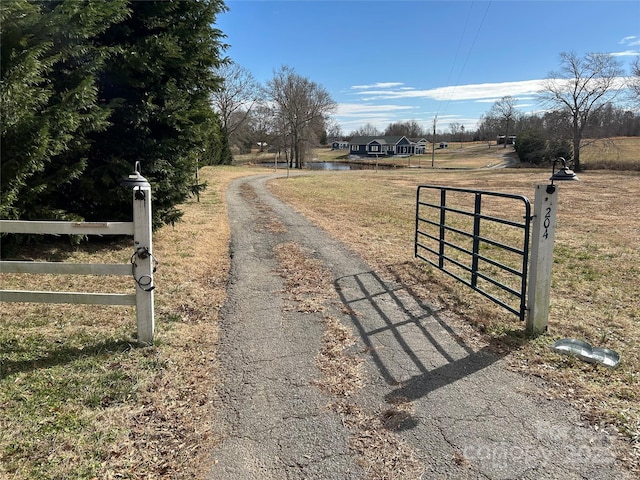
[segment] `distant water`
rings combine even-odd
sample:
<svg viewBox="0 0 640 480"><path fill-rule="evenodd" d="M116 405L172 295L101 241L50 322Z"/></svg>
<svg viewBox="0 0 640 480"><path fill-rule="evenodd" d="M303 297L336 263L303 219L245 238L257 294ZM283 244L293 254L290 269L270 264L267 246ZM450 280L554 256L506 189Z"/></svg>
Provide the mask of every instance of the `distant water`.
<svg viewBox="0 0 640 480"><path fill-rule="evenodd" d="M335 171L358 170L370 170L377 169L375 164L367 164L355 162L348 163L336 162L307 162L303 168L313 170L330 170ZM277 167L279 169L286 169L287 167L286 163L282 162L278 162ZM262 166L274 168L275 167L274 163L261 163ZM377 168L381 169L385 169L394 168L387 165L379 165Z"/></svg>

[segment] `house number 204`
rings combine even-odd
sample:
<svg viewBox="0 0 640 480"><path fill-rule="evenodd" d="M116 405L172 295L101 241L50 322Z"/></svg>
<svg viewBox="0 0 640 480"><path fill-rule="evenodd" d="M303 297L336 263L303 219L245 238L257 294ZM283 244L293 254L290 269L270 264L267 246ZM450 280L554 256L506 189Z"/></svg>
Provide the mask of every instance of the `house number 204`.
<svg viewBox="0 0 640 480"><path fill-rule="evenodd" d="M546 240L547 239L549 234L548 230L550 226L551 218L551 208L547 206L543 224L544 228L544 232L543 236Z"/></svg>

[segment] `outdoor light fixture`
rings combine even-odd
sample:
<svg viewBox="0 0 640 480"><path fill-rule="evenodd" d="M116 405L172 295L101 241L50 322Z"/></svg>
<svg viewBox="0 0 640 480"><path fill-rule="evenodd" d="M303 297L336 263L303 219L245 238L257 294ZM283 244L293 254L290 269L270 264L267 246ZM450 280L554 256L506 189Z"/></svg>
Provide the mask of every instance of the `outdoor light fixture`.
<svg viewBox="0 0 640 480"><path fill-rule="evenodd" d="M554 181L577 181L579 180L575 172L567 167L565 158L561 157L553 160L552 176L550 177L551 183L547 188L547 193L552 194L555 190ZM562 162L562 167L556 171L556 165L558 162Z"/></svg>
<svg viewBox="0 0 640 480"><path fill-rule="evenodd" d="M135 161L134 171L129 174L122 182L122 186L127 186L135 189L137 187L135 194L135 200L145 200L145 194L142 188L150 188L149 182L140 173L140 161Z"/></svg>

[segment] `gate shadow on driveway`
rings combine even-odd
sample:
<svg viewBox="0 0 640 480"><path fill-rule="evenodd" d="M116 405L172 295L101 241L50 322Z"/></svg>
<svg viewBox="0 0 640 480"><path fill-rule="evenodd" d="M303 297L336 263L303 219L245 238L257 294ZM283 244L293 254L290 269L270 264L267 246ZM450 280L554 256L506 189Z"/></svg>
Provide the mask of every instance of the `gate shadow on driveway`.
<svg viewBox="0 0 640 480"><path fill-rule="evenodd" d="M440 311L435 311L414 295L409 288L396 283L386 283L373 271L338 278L334 283L337 292L375 365L388 385L398 387L386 395L387 402L415 400L483 369L498 361L502 357L489 351L489 347L476 351L464 342L444 320Z"/></svg>

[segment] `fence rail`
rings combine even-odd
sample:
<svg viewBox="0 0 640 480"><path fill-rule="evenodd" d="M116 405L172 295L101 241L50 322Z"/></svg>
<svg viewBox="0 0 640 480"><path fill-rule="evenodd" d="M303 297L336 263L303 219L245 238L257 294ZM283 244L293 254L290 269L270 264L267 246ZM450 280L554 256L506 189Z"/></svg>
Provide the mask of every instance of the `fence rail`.
<svg viewBox="0 0 640 480"><path fill-rule="evenodd" d="M0 264L0 272L5 273L46 274L66 274L89 275L112 275L119 276L132 274L132 264L94 264L55 262L14 261L2 261Z"/></svg>
<svg viewBox="0 0 640 480"><path fill-rule="evenodd" d="M138 342L144 344L152 344L154 335L154 291L153 277L156 261L152 254L151 221L151 191L149 183L139 174L139 164L137 161L135 173L130 176L128 185L133 186L133 222L76 222L0 220L0 233L46 234L53 235L124 235L133 236L135 250L130 264L99 264L52 262L0 261L0 273L103 275L132 275L135 282L136 294L10 290L0 290L0 302L70 303L75 304L136 305Z"/></svg>
<svg viewBox="0 0 640 480"><path fill-rule="evenodd" d="M0 233L44 234L61 235L126 235L130 236L134 235L134 222L75 222L53 221L32 221L10 220L0 220Z"/></svg>

